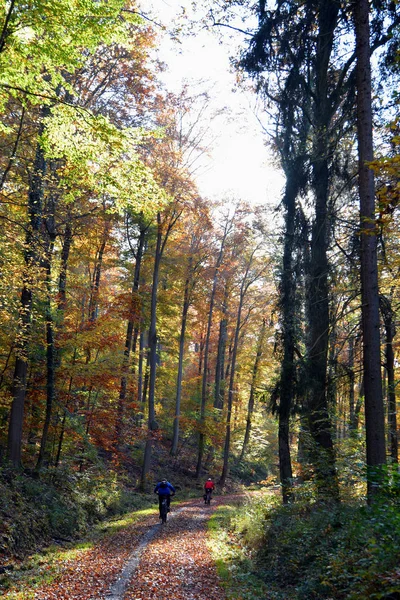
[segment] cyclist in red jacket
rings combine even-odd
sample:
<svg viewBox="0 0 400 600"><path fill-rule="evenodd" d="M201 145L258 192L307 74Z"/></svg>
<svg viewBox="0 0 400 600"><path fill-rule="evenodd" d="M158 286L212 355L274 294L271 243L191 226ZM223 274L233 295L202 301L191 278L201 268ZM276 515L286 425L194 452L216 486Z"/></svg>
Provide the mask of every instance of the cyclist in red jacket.
<svg viewBox="0 0 400 600"><path fill-rule="evenodd" d="M215 486L214 483L211 478L208 478L204 485L204 493L205 491L204 498L205 504L209 503L209 502L211 498L211 493L215 490Z"/></svg>

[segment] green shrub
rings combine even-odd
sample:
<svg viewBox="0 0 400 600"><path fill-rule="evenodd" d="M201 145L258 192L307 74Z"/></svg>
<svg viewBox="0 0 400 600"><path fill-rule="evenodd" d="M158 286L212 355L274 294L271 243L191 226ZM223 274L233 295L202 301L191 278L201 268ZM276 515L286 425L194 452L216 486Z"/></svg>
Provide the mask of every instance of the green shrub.
<svg viewBox="0 0 400 600"><path fill-rule="evenodd" d="M370 507L355 502L341 505L319 504L307 498L301 498L291 505L280 506L280 498L273 494L251 499L243 506L231 513L228 525L230 532L224 543L228 550L230 569L235 568L235 580L246 576L249 584L259 588L259 583L251 584L251 576L262 580L269 590L270 597L298 600L344 600L381 599L400 590L400 499L397 493L396 475L391 474L380 498ZM259 597L255 589L254 598ZM231 550L235 549L234 558Z"/></svg>
<svg viewBox="0 0 400 600"><path fill-rule="evenodd" d="M5 470L0 471L0 553L6 555L23 556L54 539L70 540L82 536L91 525L109 516L148 506L153 504L153 497L149 498L138 494L119 481L114 471L96 469L78 474L65 468L43 470L39 478L34 474L20 473L16 474Z"/></svg>

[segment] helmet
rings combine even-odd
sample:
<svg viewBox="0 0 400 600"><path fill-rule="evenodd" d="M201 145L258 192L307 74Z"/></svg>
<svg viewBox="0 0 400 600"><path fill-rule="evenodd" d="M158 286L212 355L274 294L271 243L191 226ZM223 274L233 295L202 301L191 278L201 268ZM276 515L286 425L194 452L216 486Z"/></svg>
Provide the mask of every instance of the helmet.
<svg viewBox="0 0 400 600"><path fill-rule="evenodd" d="M161 481L163 483L167 483L167 479L166 478L162 478Z"/></svg>
<svg viewBox="0 0 400 600"><path fill-rule="evenodd" d="M208 481L212 481L212 478L208 478Z"/></svg>

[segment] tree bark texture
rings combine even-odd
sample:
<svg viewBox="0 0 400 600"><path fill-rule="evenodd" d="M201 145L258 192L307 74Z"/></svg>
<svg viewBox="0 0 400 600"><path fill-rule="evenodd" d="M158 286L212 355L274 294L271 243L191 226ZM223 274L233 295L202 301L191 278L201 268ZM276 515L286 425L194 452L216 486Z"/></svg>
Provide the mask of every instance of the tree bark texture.
<svg viewBox="0 0 400 600"><path fill-rule="evenodd" d="M228 323L227 314L228 288L227 283L225 286L224 298L222 308L223 317L220 322L220 328L219 332L217 356L216 365L215 386L214 408L222 410L224 405L225 367L225 360L227 337L227 327Z"/></svg>
<svg viewBox="0 0 400 600"><path fill-rule="evenodd" d="M354 4L354 17L356 38L357 72L357 121L359 168L360 223L361 231L361 287L362 309L364 391L366 438L368 475L368 497L371 502L377 486L374 473L378 467L386 462L385 447L384 413L381 374L379 300L377 256L377 233L375 213L375 196L374 175L368 163L373 160L371 85L369 12L369 0L357 0Z"/></svg>
<svg viewBox="0 0 400 600"><path fill-rule="evenodd" d="M279 390L279 403L278 416L279 420L278 435L280 480L281 484L283 502L287 503L291 497L292 479L292 469L289 436L289 428L290 412L293 404L296 375L294 358L296 331L296 282L293 256L294 248L296 200L299 192L299 178L292 168L286 172L286 185L283 203L286 209L285 218L285 230L283 260L280 287L280 309L282 326L283 352L280 375Z"/></svg>
<svg viewBox="0 0 400 600"><path fill-rule="evenodd" d="M234 384L235 386L236 362L239 344L239 337L241 326L241 320L243 305L246 293L252 281L248 280L248 276L254 256L254 251L247 263L245 273L244 273L240 289L239 300L231 359L229 384L227 406L227 411L225 431L225 438L223 458L223 466L219 483L222 489L224 487L229 471L229 458L230 450L231 428L231 419L232 415L233 399L235 391Z"/></svg>
<svg viewBox="0 0 400 600"><path fill-rule="evenodd" d="M149 334L149 380L148 403L148 437L146 442L142 472L142 486L144 486L149 472L151 460L152 446L152 432L158 427L155 418L155 390L157 359L157 333L156 329L157 317L157 300L158 292L159 274L162 252L162 239L161 216L159 212L157 215L157 236L155 254L151 299Z"/></svg>
<svg viewBox="0 0 400 600"><path fill-rule="evenodd" d="M57 302L58 310L61 312L65 311L66 307L66 297L67 275L68 261L73 238L71 222L72 221L68 220L65 227L64 238L61 253L61 267L59 276L58 291L58 304ZM67 216L70 218L70 215Z"/></svg>
<svg viewBox="0 0 400 600"><path fill-rule="evenodd" d="M208 371L209 349L213 314L215 298L219 274L219 270L223 259L225 243L227 237L229 224L227 222L221 242L221 244L214 271L213 281L210 299L206 334L205 339L203 357L202 380L200 414L200 427L198 447L198 455L196 469L196 478L199 478L201 473L205 442L205 435L204 431L205 419L205 414L208 392Z"/></svg>
<svg viewBox="0 0 400 600"><path fill-rule="evenodd" d="M328 248L330 215L328 214L330 145L329 134L333 109L329 100L328 79L328 71L340 3L335 0L331 2L320 2L318 16L318 37L315 70L314 134L312 165L312 182L315 200L315 214L312 229L310 271L310 287L308 295L309 311L308 382L309 386L308 403L308 415L310 432L314 442L313 458L317 487L321 496L337 499L339 496L335 465L335 457L332 436L332 426L327 403L327 362L329 335L329 304L328 271L329 267L327 253Z"/></svg>
<svg viewBox="0 0 400 600"><path fill-rule="evenodd" d="M29 359L28 355L31 321L31 311L35 276L34 272L37 267L39 259L39 240L42 224L44 179L46 171L46 162L42 148L39 143L37 147L28 197L28 224L26 236L26 249L24 255L25 262L20 303L18 328L15 346L16 358L13 378L12 395L13 399L11 409L8 433L7 456L13 467L19 467L21 464L22 436L28 364ZM48 109L44 108L41 112L43 117L48 114Z"/></svg>
<svg viewBox="0 0 400 600"><path fill-rule="evenodd" d="M396 334L395 319L395 314L391 305L390 299L384 296L380 296L381 313L384 321L386 337L385 344L385 366L387 374L387 379L388 383L387 390L388 432L388 443L392 462L398 464L398 448L397 425L396 394L395 369L395 360L393 346L393 341Z"/></svg>
<svg viewBox="0 0 400 600"><path fill-rule="evenodd" d="M157 361L157 307L159 276L161 260L170 233L180 214L176 214L174 210L163 238L161 214L157 213L157 234L154 265L151 299L149 334L149 380L148 403L148 435L145 448L141 481L142 489L145 486L150 468L153 441L152 432L156 430L158 426L155 417L155 392Z"/></svg>
<svg viewBox="0 0 400 600"><path fill-rule="evenodd" d="M260 363L262 355L266 326L265 318L264 318L259 336L256 355L253 367L252 377L247 412L246 426L242 449L239 460L241 461L245 457L250 439L255 400L255 393L258 380Z"/></svg>
<svg viewBox="0 0 400 600"><path fill-rule="evenodd" d="M132 286L131 297L130 317L127 324L127 330L126 334L120 386L116 426L116 443L119 448L123 442L123 426L125 410L125 406L127 391L127 380L130 355L132 347L132 341L135 324L138 320L137 313L138 309L137 304L137 295L139 287L141 264L144 250L147 227L142 226L140 229L136 254L134 277Z"/></svg>
<svg viewBox="0 0 400 600"><path fill-rule="evenodd" d="M50 239L47 245L46 254L44 265L46 272L46 285L47 289L46 308L46 364L47 368L46 397L46 407L45 420L43 428L39 453L36 469L40 470L46 458L46 449L48 438L48 434L51 421L55 396L55 380L56 356L54 326L54 322L51 304L51 287L52 257L56 235L54 219L50 219L52 226L47 225L47 229Z"/></svg>
<svg viewBox="0 0 400 600"><path fill-rule="evenodd" d="M183 374L183 365L185 345L185 341L187 318L188 312L190 305L190 290L191 282L190 278L192 257L189 257L188 274L185 282L184 293L184 297L181 320L181 327L179 345L179 354L177 379L175 405L175 410L173 430L173 437L171 447L171 456L177 456L179 437L179 423L181 407L182 382Z"/></svg>
<svg viewBox="0 0 400 600"><path fill-rule="evenodd" d="M109 236L111 228L111 221L106 221L102 238L100 244L95 263L95 266L91 283L91 289L89 305L89 322L95 322L97 318L98 303L98 299L103 259L105 249Z"/></svg>

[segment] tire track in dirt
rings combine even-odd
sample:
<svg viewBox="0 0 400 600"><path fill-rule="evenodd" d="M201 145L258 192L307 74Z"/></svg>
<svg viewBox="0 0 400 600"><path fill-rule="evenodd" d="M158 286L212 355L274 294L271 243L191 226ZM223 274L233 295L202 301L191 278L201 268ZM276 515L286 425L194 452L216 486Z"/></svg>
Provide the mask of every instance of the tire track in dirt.
<svg viewBox="0 0 400 600"><path fill-rule="evenodd" d="M155 514L143 518L142 522L135 522L119 532L106 537L91 548L83 550L75 557L59 565L59 575L49 583L40 585L34 589L29 597L35 600L102 600L106 598L111 585L115 582L132 553L132 549L137 547L155 522Z"/></svg>
<svg viewBox="0 0 400 600"><path fill-rule="evenodd" d="M105 600L123 600L125 591L129 584L130 579L134 576L139 564L141 556L143 552L151 541L157 534L159 532L160 524L155 525L145 533L138 546L131 555L117 579L110 588ZM174 515L170 515L170 519L182 511L182 508L175 511Z"/></svg>

